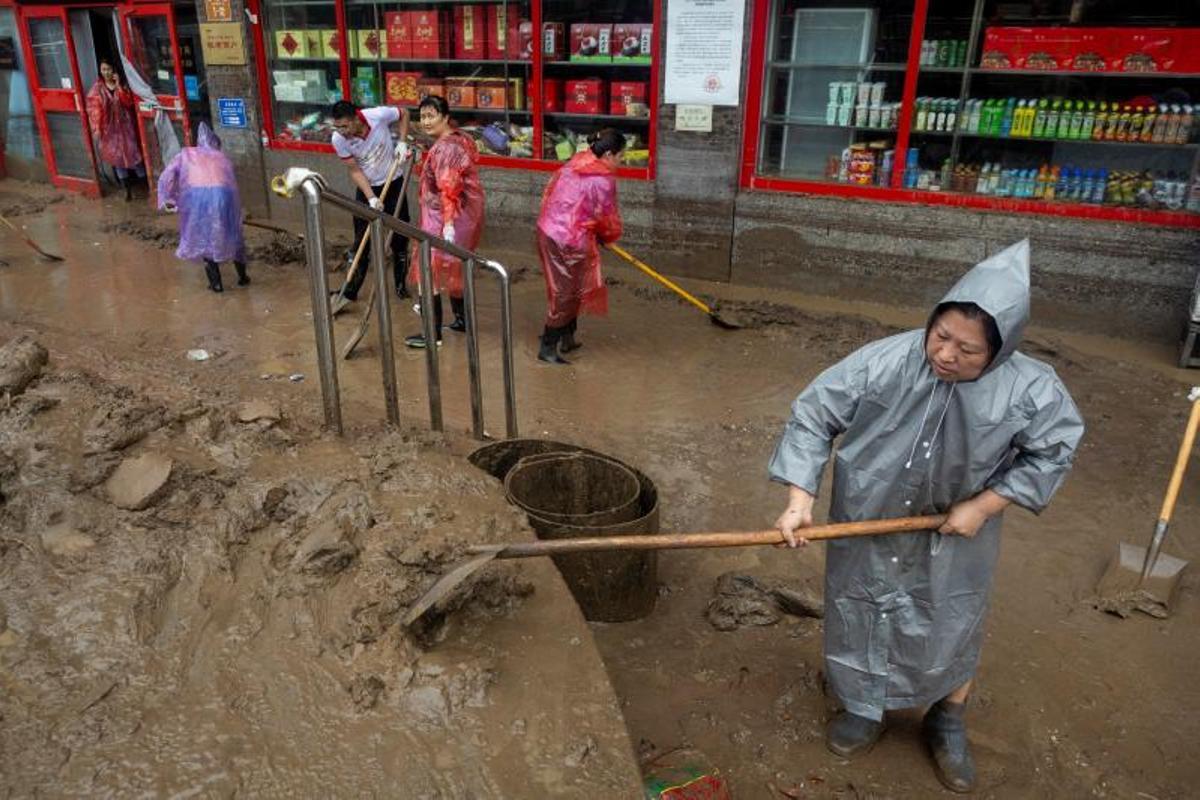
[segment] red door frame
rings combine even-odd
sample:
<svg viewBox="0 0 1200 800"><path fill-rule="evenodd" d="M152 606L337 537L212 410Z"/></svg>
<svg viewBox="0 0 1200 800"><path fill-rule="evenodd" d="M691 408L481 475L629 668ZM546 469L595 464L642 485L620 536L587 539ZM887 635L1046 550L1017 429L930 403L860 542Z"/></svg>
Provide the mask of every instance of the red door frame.
<svg viewBox="0 0 1200 800"><path fill-rule="evenodd" d="M86 95L83 89L66 6L15 6L17 23L27 66L29 83L32 90L34 113L52 185L81 192L88 197L100 197L99 179L86 106ZM28 20L58 18L62 24L74 89L68 90L59 87L42 87L40 81L28 24ZM59 174L46 116L46 112L72 112L78 112L81 121L83 133L81 142L92 165L92 180Z"/></svg>
<svg viewBox="0 0 1200 800"><path fill-rule="evenodd" d="M903 188L903 176L919 67L919 58L929 0L914 0L914 14L907 62L891 187L866 187L850 184L799 179L766 177L757 174L766 71L769 22L772 0L751 0L753 4L750 52L743 126L744 132L738 184L745 189L890 202L950 206L1011 213L1025 213L1106 221L1117 221L1200 229L1200 215L1179 211L1158 211L1134 208L994 197L985 195L924 191Z"/></svg>

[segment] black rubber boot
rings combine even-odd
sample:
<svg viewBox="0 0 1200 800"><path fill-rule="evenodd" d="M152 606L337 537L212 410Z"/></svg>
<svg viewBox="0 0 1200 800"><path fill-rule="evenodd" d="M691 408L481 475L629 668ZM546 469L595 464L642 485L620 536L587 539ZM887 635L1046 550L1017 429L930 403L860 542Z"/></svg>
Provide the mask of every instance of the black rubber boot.
<svg viewBox="0 0 1200 800"><path fill-rule="evenodd" d="M210 290L217 293L223 292L223 288L219 265L215 262L210 260L205 260L205 271L209 284Z"/></svg>
<svg viewBox="0 0 1200 800"><path fill-rule="evenodd" d="M572 320L562 329L563 333L561 343L561 351L565 354L579 349L582 345L576 340L575 335L577 328L577 318Z"/></svg>
<svg viewBox="0 0 1200 800"><path fill-rule="evenodd" d="M538 360L548 363L566 365L570 363L560 356L558 348L563 329L546 326L540 340Z"/></svg>
<svg viewBox="0 0 1200 800"><path fill-rule="evenodd" d="M235 261L234 264L237 275L237 286L248 286L251 282L250 278L247 273L247 269L244 263Z"/></svg>
<svg viewBox="0 0 1200 800"><path fill-rule="evenodd" d="M450 305L454 315L454 321L448 325L448 329L460 333L466 331L465 312L465 302L464 298L457 298L450 296Z"/></svg>
<svg viewBox="0 0 1200 800"><path fill-rule="evenodd" d="M942 784L949 790L959 793L967 793L973 790L976 778L974 762L970 752L965 722L966 704L942 700L929 709L924 718L922 729L923 735L934 761L935 773Z"/></svg>
<svg viewBox="0 0 1200 800"><path fill-rule="evenodd" d="M124 198L125 202L131 202L133 198L132 195L132 179L128 178L120 178L119 180L125 191L125 195Z"/></svg>
<svg viewBox="0 0 1200 800"><path fill-rule="evenodd" d="M398 299L406 299L410 297L410 293L406 286L406 280L408 269L407 259L406 256L394 256L393 261L393 267L395 292Z"/></svg>
<svg viewBox="0 0 1200 800"><path fill-rule="evenodd" d="M826 736L827 748L835 754L844 758L851 758L868 753L882 734L885 727L883 722L869 719L843 710L827 725Z"/></svg>

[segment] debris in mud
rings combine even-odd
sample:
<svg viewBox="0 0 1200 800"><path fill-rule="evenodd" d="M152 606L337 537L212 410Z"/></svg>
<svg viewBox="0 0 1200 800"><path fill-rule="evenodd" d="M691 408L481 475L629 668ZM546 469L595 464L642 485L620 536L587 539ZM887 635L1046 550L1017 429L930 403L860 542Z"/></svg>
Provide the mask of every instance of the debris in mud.
<svg viewBox="0 0 1200 800"><path fill-rule="evenodd" d="M1167 619L1169 614L1167 609L1160 600L1144 589L1119 592L1115 592L1093 598L1091 602L1095 609L1125 619L1131 617L1136 612L1141 612L1158 619Z"/></svg>
<svg viewBox="0 0 1200 800"><path fill-rule="evenodd" d="M783 614L819 618L824 616L823 602L820 597L806 587L789 586L777 581L761 580L749 575L728 572L719 576L714 587L714 596L706 610L706 617L715 630L730 631L743 627L772 625L777 623Z"/></svg>
<svg viewBox="0 0 1200 800"><path fill-rule="evenodd" d="M189 349L186 354L188 360L199 362L210 360L210 353L204 349Z"/></svg>
<svg viewBox="0 0 1200 800"><path fill-rule="evenodd" d="M174 221L169 222L170 227L166 227L163 222L154 217L148 218L138 218L103 225L100 229L103 232L124 235L140 240L160 249L176 248L180 242Z"/></svg>
<svg viewBox="0 0 1200 800"><path fill-rule="evenodd" d="M281 265L298 263L303 265L307 259L305 242L297 237L275 232L268 243L250 247L248 255L251 262L260 264ZM335 258L334 249L327 246L327 260Z"/></svg>
<svg viewBox="0 0 1200 800"><path fill-rule="evenodd" d="M73 526L66 523L59 523L43 530L40 536L41 545L44 550L52 555L69 557L81 554L91 549L96 543L92 537L78 531Z"/></svg>
<svg viewBox="0 0 1200 800"><path fill-rule="evenodd" d="M61 202L64 198L64 194L39 192L39 196L31 196L16 192L6 192L0 192L0 215L11 218L24 215L39 214L51 205Z"/></svg>
<svg viewBox="0 0 1200 800"><path fill-rule="evenodd" d="M374 708L377 704L380 696L386 687L384 681L376 675L356 675L349 685L348 690L355 706L360 711L366 711Z"/></svg>
<svg viewBox="0 0 1200 800"><path fill-rule="evenodd" d="M171 458L152 452L148 452L139 456L125 459L106 482L105 488L111 502L119 508L132 511L145 509L160 498L170 476L173 465Z"/></svg>
<svg viewBox="0 0 1200 800"><path fill-rule="evenodd" d="M10 398L16 397L34 380L40 376L48 360L48 353L41 344L25 336L21 336L6 343L0 349L0 395L6 395Z"/></svg>
<svg viewBox="0 0 1200 800"><path fill-rule="evenodd" d="M586 761L597 749L598 745L593 737L589 736L584 739L572 745L564 761L565 766L573 769L581 767Z"/></svg>
<svg viewBox="0 0 1200 800"><path fill-rule="evenodd" d="M279 404L269 400L252 400L243 403L239 406L237 417L240 422L249 423L261 420L275 422L281 420L281 412Z"/></svg>
<svg viewBox="0 0 1200 800"><path fill-rule="evenodd" d="M120 450L140 440L153 431L167 424L169 417L165 409L160 406L137 400L124 393L107 399L101 402L89 421L83 435L84 454L93 454Z"/></svg>

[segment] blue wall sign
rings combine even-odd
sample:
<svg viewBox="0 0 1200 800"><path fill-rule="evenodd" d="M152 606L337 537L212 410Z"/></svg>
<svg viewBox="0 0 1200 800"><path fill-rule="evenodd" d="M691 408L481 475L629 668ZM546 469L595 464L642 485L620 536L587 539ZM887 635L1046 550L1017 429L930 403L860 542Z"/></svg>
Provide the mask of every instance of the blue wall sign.
<svg viewBox="0 0 1200 800"><path fill-rule="evenodd" d="M218 98L219 124L224 127L235 128L247 128L247 119L244 98Z"/></svg>

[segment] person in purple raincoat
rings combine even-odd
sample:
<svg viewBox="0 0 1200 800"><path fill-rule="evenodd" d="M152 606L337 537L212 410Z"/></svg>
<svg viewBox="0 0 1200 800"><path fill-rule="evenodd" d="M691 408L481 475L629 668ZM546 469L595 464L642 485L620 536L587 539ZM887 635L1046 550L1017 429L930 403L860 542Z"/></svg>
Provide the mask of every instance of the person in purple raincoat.
<svg viewBox="0 0 1200 800"><path fill-rule="evenodd" d="M159 209L179 214L180 243L175 255L182 260L203 260L210 290L222 293L223 288L219 267L220 262L233 260L237 274L239 287L251 283L246 270L246 252L242 229L242 210L232 162L221 151L221 142L206 123L201 123L197 133L197 146L183 148L163 171L158 183Z"/></svg>

